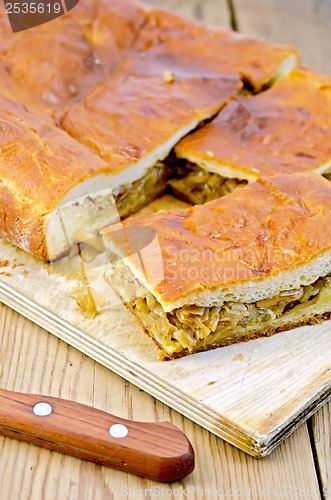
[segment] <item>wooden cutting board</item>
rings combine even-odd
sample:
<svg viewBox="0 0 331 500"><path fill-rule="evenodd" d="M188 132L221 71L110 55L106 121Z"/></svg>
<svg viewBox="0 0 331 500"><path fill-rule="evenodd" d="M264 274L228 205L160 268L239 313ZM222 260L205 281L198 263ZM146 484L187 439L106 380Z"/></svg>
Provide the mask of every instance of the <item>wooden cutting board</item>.
<svg viewBox="0 0 331 500"><path fill-rule="evenodd" d="M166 362L156 360L157 350L153 343L142 331L135 319L110 291L103 279L103 265L96 266L89 277L99 312L93 319L86 318L72 296L79 284L77 278L59 273L60 267L42 263L7 242L0 240L0 300L45 329L215 434L253 456L260 457L267 455L289 434L331 397L331 322L281 333L274 336ZM70 261L72 265L80 266L79 256ZM107 301L101 300L106 291Z"/></svg>

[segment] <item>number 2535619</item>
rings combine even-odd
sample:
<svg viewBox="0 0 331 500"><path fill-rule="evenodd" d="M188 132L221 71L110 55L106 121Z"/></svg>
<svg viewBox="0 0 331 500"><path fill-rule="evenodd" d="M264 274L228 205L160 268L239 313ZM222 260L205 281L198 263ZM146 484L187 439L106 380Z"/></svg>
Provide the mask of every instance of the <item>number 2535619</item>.
<svg viewBox="0 0 331 500"><path fill-rule="evenodd" d="M19 3L21 2L6 2L5 6L7 14L59 14L61 11L61 3L53 3L33 2L29 3L27 2Z"/></svg>

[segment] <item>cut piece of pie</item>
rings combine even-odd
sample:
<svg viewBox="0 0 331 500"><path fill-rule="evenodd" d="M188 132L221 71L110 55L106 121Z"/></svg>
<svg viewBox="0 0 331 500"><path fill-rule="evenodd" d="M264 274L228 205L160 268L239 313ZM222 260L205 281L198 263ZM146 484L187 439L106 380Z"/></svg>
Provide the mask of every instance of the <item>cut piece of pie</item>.
<svg viewBox="0 0 331 500"><path fill-rule="evenodd" d="M113 265L113 272L108 272L107 279L160 349L160 358L169 359L242 341L269 335L303 325L316 323L330 317L331 309L331 184L321 176L313 173L299 173L291 175L282 174L257 181L218 200L175 212L163 212L131 219L102 231L105 247L117 258Z"/></svg>
<svg viewBox="0 0 331 500"><path fill-rule="evenodd" d="M170 181L173 191L194 203L202 203L219 197L261 176L268 176L283 172L289 174L301 171L314 171L321 174L328 174L331 170L331 77L316 72L305 67L298 67L282 78L269 90L252 97L239 97L228 104L214 121L182 140L176 147L176 155L184 161L179 166L178 177Z"/></svg>
<svg viewBox="0 0 331 500"><path fill-rule="evenodd" d="M51 260L59 256L68 249L73 242L81 240L81 229L93 234L106 225L119 220L111 188L111 181L107 181L112 173L107 164L85 147L75 141L62 130L54 126L50 118L44 115L36 113L23 104L0 98L0 151L0 235L17 246L43 260Z"/></svg>
<svg viewBox="0 0 331 500"><path fill-rule="evenodd" d="M207 78L217 75L239 75L251 90L258 91L271 85L297 64L298 51L292 48L275 44L239 33L212 28L160 8L152 8L145 3L146 13L145 24L139 32L133 48L140 51L141 55L148 61L153 61L172 71L176 74L201 75Z"/></svg>
<svg viewBox="0 0 331 500"><path fill-rule="evenodd" d="M164 190L166 173L152 186L145 189L145 177L152 173L154 179L155 168L167 170L164 161L176 143L203 122L212 118L242 89L243 74L252 87L257 88L271 82L296 63L296 52L292 49L281 47L237 34L217 31L163 10L145 5L145 21L130 48L123 53L123 60L115 64L110 74L82 99L70 107L61 120L61 126L74 138L87 146L109 164L123 178L114 194L119 197L119 213L122 218L140 209L144 190L147 202ZM173 165L168 165L168 171L172 170Z"/></svg>

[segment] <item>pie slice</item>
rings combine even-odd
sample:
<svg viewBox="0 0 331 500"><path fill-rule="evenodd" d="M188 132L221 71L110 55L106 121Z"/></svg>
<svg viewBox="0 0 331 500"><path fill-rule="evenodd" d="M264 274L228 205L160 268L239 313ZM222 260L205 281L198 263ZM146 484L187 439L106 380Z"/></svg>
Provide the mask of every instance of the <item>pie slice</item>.
<svg viewBox="0 0 331 500"><path fill-rule="evenodd" d="M119 220L109 179L113 173L107 164L98 157L92 154L89 149L73 140L68 134L54 126L50 118L32 111L25 105L0 97L0 148L1 152L0 171L0 235L17 246L43 260L53 260L68 250L73 242L82 241L81 230L89 231L90 236L106 225Z"/></svg>
<svg viewBox="0 0 331 500"><path fill-rule="evenodd" d="M317 323L331 316L331 184L321 176L313 173L298 173L291 175L282 174L257 181L218 200L175 212L163 212L131 219L102 231L105 246L114 258L113 271L108 271L107 279L159 347L161 359L168 359L269 335L303 325Z"/></svg>
<svg viewBox="0 0 331 500"><path fill-rule="evenodd" d="M208 78L217 75L239 75L248 86L255 91L259 91L271 85L297 64L298 50L288 47L282 46L234 32L218 30L184 18L178 15L163 9L148 7L145 3L146 11L145 23L138 35L133 49L141 51L146 60L153 61L177 74L199 74Z"/></svg>
<svg viewBox="0 0 331 500"><path fill-rule="evenodd" d="M313 171L326 175L331 171L331 77L316 72L306 67L298 67L278 81L273 88L255 96L247 97L239 97L228 104L214 121L182 140L176 147L176 157L186 160L181 165L176 179L170 181L173 190L182 197L194 203L203 203L219 197L261 176L268 176L283 172L289 174L302 171Z"/></svg>
<svg viewBox="0 0 331 500"><path fill-rule="evenodd" d="M123 182L115 194L119 195L119 212L121 217L129 215L141 207L144 191L148 202L165 188L166 168L163 163L176 143L203 122L213 117L241 88L243 79L256 90L271 83L297 63L297 53L294 49L279 46L234 33L214 30L161 9L154 8L146 4L127 1L132 16L133 5L140 8L138 17L144 15L144 22L137 31L136 38L122 55L122 62L117 61L109 75L82 99L70 108L61 121L62 127L74 138L89 147L116 170L123 172ZM162 179L147 187L145 177L151 174L156 180L155 169L159 171L163 164ZM114 18L124 11L112 6Z"/></svg>
<svg viewBox="0 0 331 500"><path fill-rule="evenodd" d="M129 215L146 205L165 189L168 172L163 160L178 140L198 124L201 119L214 113L218 110L221 92L226 100L238 85L238 80L216 81L206 86L199 80L193 80L190 88L188 80L175 82L169 86L160 75L131 75L127 70L121 75L117 74L111 82L98 88L92 98L93 104L101 113L98 121L90 120L87 112L92 104L74 106L65 118L63 125L75 137L73 122L80 125L80 142L55 125L50 117L23 104L4 98L0 98L0 124L3 129L0 139L0 172L1 176L0 193L1 219L0 232L1 236L43 260L53 260L64 254L73 243L94 239L100 229Z"/></svg>

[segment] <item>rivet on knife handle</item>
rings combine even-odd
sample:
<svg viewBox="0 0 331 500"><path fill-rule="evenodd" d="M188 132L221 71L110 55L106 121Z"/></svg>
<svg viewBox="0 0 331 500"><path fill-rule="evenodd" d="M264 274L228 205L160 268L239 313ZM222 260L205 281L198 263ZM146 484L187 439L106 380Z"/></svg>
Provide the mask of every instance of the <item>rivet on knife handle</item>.
<svg viewBox="0 0 331 500"><path fill-rule="evenodd" d="M149 423L129 421L88 406L69 401L51 397L23 394L0 389L0 434L11 437L97 463L163 482L170 482L182 479L194 470L194 451L186 436L176 427L170 423Z"/></svg>

